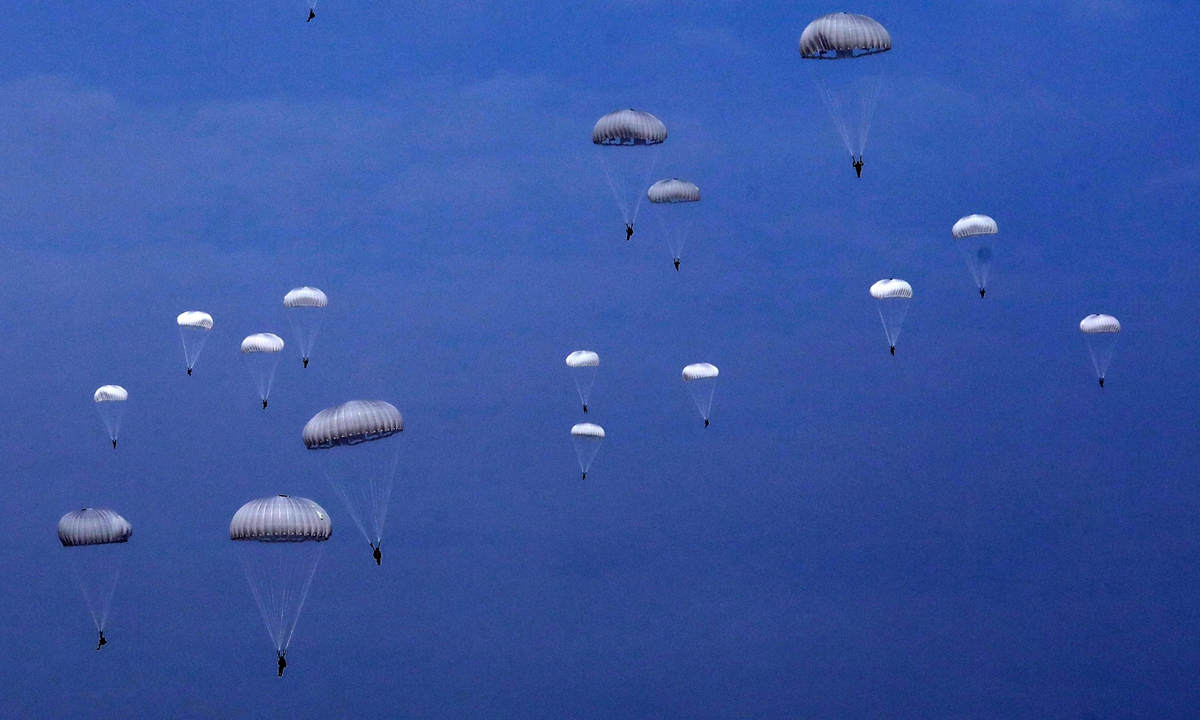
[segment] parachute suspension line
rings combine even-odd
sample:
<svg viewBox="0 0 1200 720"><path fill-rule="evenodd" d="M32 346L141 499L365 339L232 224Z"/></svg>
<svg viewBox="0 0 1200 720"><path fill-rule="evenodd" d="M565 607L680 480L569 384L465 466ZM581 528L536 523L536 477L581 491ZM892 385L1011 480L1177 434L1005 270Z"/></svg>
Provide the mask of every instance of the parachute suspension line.
<svg viewBox="0 0 1200 720"><path fill-rule="evenodd" d="M860 129L858 148L859 157L863 155L873 120L873 116L877 106L878 100L882 87L882 75L876 75L866 78L863 94L860 98L862 105L862 125Z"/></svg>
<svg viewBox="0 0 1200 720"><path fill-rule="evenodd" d="M643 200L646 196L645 188L649 187L651 178L657 163L658 157L660 150L660 146L653 146L650 151L652 154L650 163L645 173L641 184L636 193L637 200L634 207L632 219L628 222L635 225L638 212Z"/></svg>
<svg viewBox="0 0 1200 720"><path fill-rule="evenodd" d="M359 499L356 492L355 497L351 497L350 489L346 483L339 483L335 482L331 479L330 484L334 491L339 496L355 524L365 538L371 543L373 538L366 528L359 510Z"/></svg>
<svg viewBox="0 0 1200 720"><path fill-rule="evenodd" d="M90 614L98 631L102 632L105 628L112 600L119 577L121 567L120 558L109 558L107 563L103 557L97 562L91 557L93 570L90 574L81 569L81 562L71 558L72 567Z"/></svg>
<svg viewBox="0 0 1200 720"><path fill-rule="evenodd" d="M819 79L813 79L816 85L824 103L848 151L853 158L856 154L854 145L851 140L848 121L840 99L837 94L830 90L826 83Z"/></svg>
<svg viewBox="0 0 1200 720"><path fill-rule="evenodd" d="M239 548L239 556L254 598L274 647L280 653L287 650L324 549L322 543L253 543L264 547ZM250 553L271 554L264 558L252 558ZM304 546L316 545L315 550Z"/></svg>
<svg viewBox="0 0 1200 720"><path fill-rule="evenodd" d="M323 543L317 543L316 556L310 564L309 570L304 582L303 586L299 593L299 597L292 620L290 629L288 630L286 639L282 646L281 650L286 651L294 634L298 619L301 612L315 574L318 565L323 555L324 546Z"/></svg>
<svg viewBox="0 0 1200 720"><path fill-rule="evenodd" d="M607 153L601 155L601 163L605 173L607 181L617 203L622 216L623 222L627 225L632 224L628 206L623 196L622 189L618 188L610 170L606 159Z"/></svg>

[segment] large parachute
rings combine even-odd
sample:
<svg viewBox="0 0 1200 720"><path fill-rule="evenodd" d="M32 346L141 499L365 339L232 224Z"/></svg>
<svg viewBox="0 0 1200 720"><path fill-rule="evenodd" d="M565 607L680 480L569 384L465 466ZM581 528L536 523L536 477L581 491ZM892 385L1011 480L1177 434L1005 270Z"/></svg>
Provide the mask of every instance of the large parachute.
<svg viewBox="0 0 1200 720"><path fill-rule="evenodd" d="M242 341L241 350L257 389L264 409L268 407L268 401L280 355L285 345L283 339L272 333L257 333L247 337Z"/></svg>
<svg viewBox="0 0 1200 720"><path fill-rule="evenodd" d="M1084 334L1098 379L1100 387L1104 387L1107 370L1110 363L1121 328L1119 321L1113 316L1102 314L1090 314L1079 323L1080 331Z"/></svg>
<svg viewBox="0 0 1200 720"><path fill-rule="evenodd" d="M709 426L710 413L716 382L719 372L717 367L709 363L695 363L686 366L682 372L682 376L703 419L705 428Z"/></svg>
<svg viewBox="0 0 1200 720"><path fill-rule="evenodd" d="M57 529L59 539L63 547L83 549L72 551L70 555L73 569L99 636L97 650L107 643L104 634L112 599L119 576L124 553L120 548L128 541L133 531L129 522L112 510L85 508L65 514L60 520Z"/></svg>
<svg viewBox="0 0 1200 720"><path fill-rule="evenodd" d="M116 449L120 427L125 408L125 403L128 399L128 393L123 387L116 385L105 385L98 388L93 395L94 402L108 433L113 449Z"/></svg>
<svg viewBox="0 0 1200 720"><path fill-rule="evenodd" d="M566 359L566 364L570 369L585 413L588 413L588 402L600 361L598 354L592 351L579 350L569 354Z"/></svg>
<svg viewBox="0 0 1200 720"><path fill-rule="evenodd" d="M952 228L952 234L960 251L963 255L970 271L977 285L981 299L985 296L990 263L993 256L993 245L994 237L998 232L998 227L994 219L985 215L974 214L962 218L956 222Z"/></svg>
<svg viewBox="0 0 1200 720"><path fill-rule="evenodd" d="M328 300L326 294L317 288L305 286L289 291L284 298L284 303L301 355L303 366L307 368L314 343L321 326L324 313L322 309L328 307Z"/></svg>
<svg viewBox="0 0 1200 720"><path fill-rule="evenodd" d="M310 499L278 495L249 501L235 513L230 525L230 538L235 542L250 588L277 653L281 678L286 664L284 659L323 551L323 543L330 538L332 530L330 518L323 508Z"/></svg>
<svg viewBox="0 0 1200 720"><path fill-rule="evenodd" d="M205 312L197 311L186 311L177 316L177 324L179 329L187 367L187 375L191 376L196 361L203 348L213 326L213 320L211 315Z"/></svg>
<svg viewBox="0 0 1200 720"><path fill-rule="evenodd" d="M381 564L381 541L400 450L400 442L387 439L403 431L405 422L398 410L388 402L373 400L353 400L317 413L303 428L302 439L308 450L323 450L319 458L328 481L344 503L354 523L371 546L377 564Z"/></svg>
<svg viewBox="0 0 1200 720"><path fill-rule="evenodd" d="M826 60L835 62L813 63L814 81L861 178L862 160L882 83L878 59L871 57L892 50L891 36L880 23L864 15L838 12L824 15L812 21L803 31L799 43L801 57L806 60Z"/></svg>
<svg viewBox="0 0 1200 720"><path fill-rule="evenodd" d="M571 429L571 433L582 475L582 479L586 479L588 470L605 438L605 431L598 425L590 423L575 424Z"/></svg>
<svg viewBox="0 0 1200 720"><path fill-rule="evenodd" d="M612 112L599 119L593 128L592 140L595 145L610 148L602 150L600 158L605 174L626 226L627 241L631 238L642 198L642 188L646 187L658 157L658 147L666 140L667 130L661 121L649 113L630 109Z"/></svg>
<svg viewBox="0 0 1200 720"><path fill-rule="evenodd" d="M657 213L662 229L670 247L675 268L679 270L683 248L695 218L696 204L701 200L699 188L693 183L675 178L658 181L648 189L647 197L652 204L661 209Z"/></svg>
<svg viewBox="0 0 1200 720"><path fill-rule="evenodd" d="M912 295L912 289L910 284L900 279L892 278L878 281L871 286L870 295L879 301L879 312L889 344L891 355L895 356L895 346L903 324Z"/></svg>

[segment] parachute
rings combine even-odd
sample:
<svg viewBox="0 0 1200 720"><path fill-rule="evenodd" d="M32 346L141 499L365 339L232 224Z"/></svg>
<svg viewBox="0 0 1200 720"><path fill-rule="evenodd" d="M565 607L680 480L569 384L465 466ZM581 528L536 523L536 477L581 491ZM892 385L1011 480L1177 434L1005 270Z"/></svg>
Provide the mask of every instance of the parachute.
<svg viewBox="0 0 1200 720"><path fill-rule="evenodd" d="M1112 357L1121 328L1119 321L1113 316L1102 314L1092 314L1084 318L1080 323L1080 330L1084 334L1100 386L1104 387L1107 370Z"/></svg>
<svg viewBox="0 0 1200 720"><path fill-rule="evenodd" d="M117 549L127 542L132 533L131 524L113 510L85 508L65 514L60 520L57 529L59 539L63 547L80 549L71 551L70 556L74 572L100 638L97 650L107 643L103 635L116 585L119 577L124 551Z"/></svg>
<svg viewBox="0 0 1200 720"><path fill-rule="evenodd" d="M705 427L709 426L710 411L716 383L719 372L717 367L708 363L695 363L687 366L683 369L682 376L704 421Z"/></svg>
<svg viewBox="0 0 1200 720"><path fill-rule="evenodd" d="M323 470L330 484L342 500L355 524L374 551L377 564L381 563L379 550L400 450L399 441L386 439L403 431L405 422L395 406L383 401L355 400L318 412L304 427L301 436L308 450L322 450Z"/></svg>
<svg viewBox="0 0 1200 720"><path fill-rule="evenodd" d="M909 283L895 278L879 280L870 287L871 296L879 300L879 312L889 343L891 354L895 356L895 345L907 312L908 304L912 297L912 289Z"/></svg>
<svg viewBox="0 0 1200 720"><path fill-rule="evenodd" d="M641 188L645 187L657 161L658 148L666 139L667 131L663 123L649 113L629 109L612 112L599 119L593 129L592 140L595 145L614 149L601 151L600 157L608 182L626 225L627 240L631 239L642 196Z"/></svg>
<svg viewBox="0 0 1200 720"><path fill-rule="evenodd" d="M590 423L575 424L571 429L571 433L578 459L583 479L586 479L588 470L605 438L605 431L600 426Z"/></svg>
<svg viewBox="0 0 1200 720"><path fill-rule="evenodd" d="M321 506L309 499L279 495L249 501L235 513L230 525L230 538L235 542L242 565L253 596L280 660L280 676L285 665L283 661L323 552L323 542L329 539L332 531L330 518Z"/></svg>
<svg viewBox="0 0 1200 720"><path fill-rule="evenodd" d="M818 90L851 157L860 176L863 156L882 83L878 60L870 57L889 51L892 46L890 35L881 24L864 15L840 12L823 15L812 21L803 31L799 43L801 57L806 60L831 60L835 62L813 64L813 78Z"/></svg>
<svg viewBox="0 0 1200 720"><path fill-rule="evenodd" d="M600 362L598 354L592 351L585 351L581 350L573 352L566 357L566 364L571 370L583 408L584 413L588 412L588 401L598 368Z"/></svg>
<svg viewBox="0 0 1200 720"><path fill-rule="evenodd" d="M993 219L985 215L974 214L962 218L952 226L952 233L973 277L976 282L981 298L985 296L989 269L993 254L993 236L998 233L998 226Z"/></svg>
<svg viewBox="0 0 1200 720"><path fill-rule="evenodd" d="M241 350L257 387L262 404L263 409L267 408L268 400L279 358L279 354L283 349L286 343L278 336L271 333L257 333L247 337L242 341Z"/></svg>
<svg viewBox="0 0 1200 720"><path fill-rule="evenodd" d="M324 311L328 304L327 296L320 289L305 286L289 291L284 298L284 305L301 353L303 365L306 369L315 340L320 329Z"/></svg>
<svg viewBox="0 0 1200 720"><path fill-rule="evenodd" d="M694 220L696 207L692 204L700 201L700 192L697 186L689 182L673 178L658 181L648 189L647 197L651 203L660 208L657 214L664 234L668 240L676 270L678 271L683 248Z"/></svg>
<svg viewBox="0 0 1200 720"><path fill-rule="evenodd" d="M187 366L187 375L191 376L194 365L198 358L213 326L213 319L208 313L197 311L188 311L180 314L177 318L177 324L179 329Z"/></svg>
<svg viewBox="0 0 1200 720"><path fill-rule="evenodd" d="M123 387L116 385L103 385L94 392L94 403L109 434L113 449L116 449L119 431L125 408L124 404L128 399L128 393Z"/></svg>

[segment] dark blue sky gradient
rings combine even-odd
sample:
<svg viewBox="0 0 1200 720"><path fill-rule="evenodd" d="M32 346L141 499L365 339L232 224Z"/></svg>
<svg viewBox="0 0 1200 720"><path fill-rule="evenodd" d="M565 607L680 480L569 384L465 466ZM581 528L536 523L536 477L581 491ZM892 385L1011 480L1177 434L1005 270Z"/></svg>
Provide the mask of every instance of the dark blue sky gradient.
<svg viewBox="0 0 1200 720"><path fill-rule="evenodd" d="M1194 6L1152 1L874 3L850 8L789 3L322 2L308 25L303 1L138 3L26 2L5 9L0 35L0 362L8 422L1 450L0 718L1189 718L1200 703L1200 492L1197 488L1197 193L1200 183ZM289 653L288 677L275 679L273 652L227 534L230 516L247 499L278 492L310 496L330 510L335 528ZM391 400L408 423L379 569L299 439L303 422L323 407L357 397ZM628 244L588 136L598 116L628 105L655 113L671 130L655 175L690 178L705 194L680 274L651 222ZM811 18L840 8L870 14L888 26L895 42L861 181L857 180L795 45ZM93 630L54 527L62 513L86 505L113 506L135 527L102 653L92 652ZM332 304L308 371L288 347L266 412L262 412L236 346L250 332L288 332L281 296L302 283L325 289ZM589 415L609 436L582 484L567 430L582 417L563 358L583 347L603 357ZM987 300L980 301L948 230L971 212L992 214L1001 227ZM893 360L866 288L889 275L910 280L916 293ZM1117 315L1124 327L1105 390L1098 389L1077 321L1092 311ZM711 427L705 431L678 374L699 360L721 367ZM212 312L216 327L189 379L173 318L190 308ZM110 450L90 394L107 382L131 392L119 451Z"/></svg>

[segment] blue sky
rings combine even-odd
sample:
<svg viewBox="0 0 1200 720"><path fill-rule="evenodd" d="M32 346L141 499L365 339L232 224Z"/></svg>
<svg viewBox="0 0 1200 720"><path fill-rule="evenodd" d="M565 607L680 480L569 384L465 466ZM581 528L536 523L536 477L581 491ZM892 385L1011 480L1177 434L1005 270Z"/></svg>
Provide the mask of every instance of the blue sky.
<svg viewBox="0 0 1200 720"><path fill-rule="evenodd" d="M1188 51L1199 17L1183 2L876 2L849 8L789 3L321 3L311 24L300 0L255 3L25 3L6 9L0 32L0 335L8 424L3 446L0 714L6 717L246 718L1190 717L1200 662L1196 328L1197 62ZM281 491L315 498L331 512L335 529L294 639L283 681L228 536L228 519L245 500ZM321 408L358 397L390 400L406 415L404 447L379 569L299 441L302 424ZM694 180L705 195L680 274L651 224L627 242L588 134L600 115L630 105L657 114L670 130L656 174ZM870 14L888 27L895 42L861 180L856 180L795 45L810 19L840 8ZM111 505L135 527L102 653L92 651L93 629L53 525L66 510ZM264 414L236 351L245 334L286 330L282 294L306 283L329 293L329 317L307 371L287 352ZM603 358L588 416L609 438L582 484L567 430L583 418L562 358L583 347ZM981 301L949 235L953 221L978 211L1001 225L987 298ZM910 280L916 293L893 360L866 288L889 275ZM1098 388L1076 323L1092 311L1117 315L1124 327L1105 390ZM110 450L90 396L103 383L123 384L131 394L119 452ZM678 375L685 364L704 361L721 367L711 427L705 430ZM172 319L189 308L212 312L216 327L189 379Z"/></svg>

